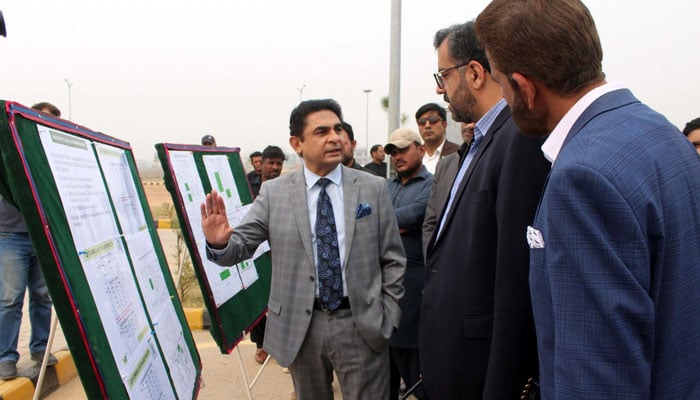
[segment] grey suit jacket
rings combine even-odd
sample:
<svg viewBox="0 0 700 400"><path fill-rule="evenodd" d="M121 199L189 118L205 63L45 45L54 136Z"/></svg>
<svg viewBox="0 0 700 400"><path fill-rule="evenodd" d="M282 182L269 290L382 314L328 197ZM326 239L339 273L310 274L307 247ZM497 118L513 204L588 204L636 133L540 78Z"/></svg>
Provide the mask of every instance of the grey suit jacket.
<svg viewBox="0 0 700 400"><path fill-rule="evenodd" d="M449 198L450 192L455 178L459 170L460 155L458 152L454 152L440 159L437 165L433 180L433 185L431 191L431 195L427 205L426 212L422 229L422 236L423 250L424 258L427 254L427 248L434 231L439 225L439 218Z"/></svg>
<svg viewBox="0 0 700 400"><path fill-rule="evenodd" d="M303 169L264 183L248 214L234 231L223 254L217 258L207 250L211 260L220 265L232 265L250 257L261 242L269 238L272 260L272 276L264 348L283 366L289 366L294 360L304 340L311 320L316 288L315 277L315 261L313 255L305 179ZM373 175L342 167L343 193L345 220L345 281L353 317L360 333L367 344L377 352L383 351L393 331L398 327L401 313L398 303L404 292L402 284L406 260L393 209L386 187L386 181ZM360 205L372 211L367 215L357 214Z"/></svg>

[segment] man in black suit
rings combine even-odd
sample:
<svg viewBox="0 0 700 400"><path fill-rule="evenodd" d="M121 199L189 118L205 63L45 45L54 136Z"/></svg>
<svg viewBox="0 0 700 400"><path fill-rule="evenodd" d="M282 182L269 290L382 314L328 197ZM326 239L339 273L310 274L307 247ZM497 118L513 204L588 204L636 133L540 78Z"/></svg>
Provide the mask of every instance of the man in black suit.
<svg viewBox="0 0 700 400"><path fill-rule="evenodd" d="M449 103L453 118L459 122L476 121L473 143L460 161L459 168L447 200L443 206L427 248L425 289L420 319L420 361L425 389L431 399L496 399L517 398L527 379L536 375L538 368L535 335L528 285L529 249L523 235L532 220L549 166L539 148L542 142L524 137L514 123L497 82L492 79L486 56L477 43L472 21L436 32L435 44L438 54L437 92Z"/></svg>

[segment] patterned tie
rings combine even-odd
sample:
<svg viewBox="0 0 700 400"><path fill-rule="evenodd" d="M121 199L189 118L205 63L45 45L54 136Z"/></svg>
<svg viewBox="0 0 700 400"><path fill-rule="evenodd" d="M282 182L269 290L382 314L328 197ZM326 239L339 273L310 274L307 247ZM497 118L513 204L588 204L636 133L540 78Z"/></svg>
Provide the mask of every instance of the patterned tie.
<svg viewBox="0 0 700 400"><path fill-rule="evenodd" d="M331 181L326 178L320 178L317 182L321 189L317 203L317 215L315 228L318 263L319 295L319 300L322 307L329 311L333 311L337 309L341 302L343 291L343 286L339 253L338 238L334 215L331 201L326 191L326 187Z"/></svg>

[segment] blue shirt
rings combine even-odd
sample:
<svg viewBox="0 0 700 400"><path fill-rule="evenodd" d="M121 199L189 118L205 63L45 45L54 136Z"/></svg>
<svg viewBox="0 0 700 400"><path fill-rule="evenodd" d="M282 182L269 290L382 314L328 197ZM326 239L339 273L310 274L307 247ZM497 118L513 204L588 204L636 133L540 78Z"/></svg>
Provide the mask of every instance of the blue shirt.
<svg viewBox="0 0 700 400"><path fill-rule="evenodd" d="M433 182L433 175L428 172L425 166L421 166L420 172L404 184L401 183L401 178L397 176L387 181L388 190L393 206L399 228L402 232L401 237L407 257L407 268L414 267L424 268L424 263L422 251L422 226Z"/></svg>
<svg viewBox="0 0 700 400"><path fill-rule="evenodd" d="M500 113L507 105L505 100L501 99L485 114L476 123L474 131L474 138L465 159L462 163L459 170L452 187L445 212L442 217L439 227L437 236L438 240L443 227L452 205L454 197L469 166L478 149L479 145L486 135Z"/></svg>

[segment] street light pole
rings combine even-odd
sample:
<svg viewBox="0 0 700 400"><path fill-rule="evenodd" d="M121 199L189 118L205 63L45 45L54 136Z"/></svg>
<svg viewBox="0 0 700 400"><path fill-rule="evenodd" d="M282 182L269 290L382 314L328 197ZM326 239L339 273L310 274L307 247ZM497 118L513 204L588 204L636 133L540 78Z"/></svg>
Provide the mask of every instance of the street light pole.
<svg viewBox="0 0 700 400"><path fill-rule="evenodd" d="M300 103L302 102L302 98L304 87L305 89L306 84L304 84L299 88L296 89L299 91L299 101Z"/></svg>
<svg viewBox="0 0 700 400"><path fill-rule="evenodd" d="M73 84L74 83L70 82L66 77L64 80L66 82L68 90L68 120L72 120L72 112L71 107L72 109L71 98L71 88Z"/></svg>
<svg viewBox="0 0 700 400"><path fill-rule="evenodd" d="M369 141L369 95L372 90L370 89L365 89L363 90L366 95L366 147L367 155L369 155L370 144Z"/></svg>

